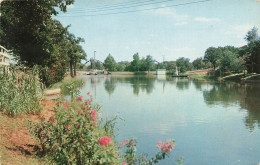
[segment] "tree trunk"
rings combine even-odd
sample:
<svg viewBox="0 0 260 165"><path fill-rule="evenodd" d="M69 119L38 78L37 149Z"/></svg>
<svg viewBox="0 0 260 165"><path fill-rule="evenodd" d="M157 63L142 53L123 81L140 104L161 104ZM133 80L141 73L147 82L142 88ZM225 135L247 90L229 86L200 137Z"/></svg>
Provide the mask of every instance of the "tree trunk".
<svg viewBox="0 0 260 165"><path fill-rule="evenodd" d="M74 64L74 78L76 75L76 61Z"/></svg>
<svg viewBox="0 0 260 165"><path fill-rule="evenodd" d="M71 61L70 64L70 73L71 77L74 77L73 70L73 65Z"/></svg>

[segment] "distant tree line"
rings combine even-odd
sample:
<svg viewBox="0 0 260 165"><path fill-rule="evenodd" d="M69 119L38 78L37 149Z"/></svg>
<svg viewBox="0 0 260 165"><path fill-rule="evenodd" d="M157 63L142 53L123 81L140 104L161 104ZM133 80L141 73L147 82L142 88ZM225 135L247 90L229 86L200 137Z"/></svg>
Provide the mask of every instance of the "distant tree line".
<svg viewBox="0 0 260 165"><path fill-rule="evenodd" d="M247 34L244 39L247 41L247 45L238 48L232 47L234 46L216 47L218 48L213 47L209 47L206 51L204 57L204 61L208 62L213 66L214 70L217 69L222 75L226 72L241 72L247 70L248 73L260 73L260 41L258 33L258 29L254 26Z"/></svg>
<svg viewBox="0 0 260 165"><path fill-rule="evenodd" d="M246 35L244 39L247 41L247 45L237 48L233 46L217 47L209 47L205 52L204 57L200 57L191 62L190 63L190 59L183 57L178 58L176 61L169 61L159 62L154 59L150 54L145 57L140 57L138 53L133 54L133 60L129 62L127 61L116 62L113 56L110 53L102 64L101 62L95 62L96 69L105 69L109 71L131 71L135 72L142 71L153 71L159 69L174 70L177 66L178 72L185 72L191 70L196 70L212 68L213 70L217 70L216 73L223 75L228 72L240 73L246 70L249 73L260 73L260 41L257 28L253 27Z"/></svg>

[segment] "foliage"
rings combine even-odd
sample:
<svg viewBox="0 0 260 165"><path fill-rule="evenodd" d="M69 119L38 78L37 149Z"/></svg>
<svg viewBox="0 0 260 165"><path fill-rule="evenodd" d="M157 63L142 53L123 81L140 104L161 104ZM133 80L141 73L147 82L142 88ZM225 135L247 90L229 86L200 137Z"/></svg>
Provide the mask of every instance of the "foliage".
<svg viewBox="0 0 260 165"><path fill-rule="evenodd" d="M142 165L150 165L155 164L169 156L171 152L175 145L175 141L174 139L166 141L164 144L160 141L158 141L158 143L156 145L159 150L153 158L149 159L146 157L148 156L142 153L137 157L136 153L137 149L136 148L137 141L134 137L131 139L126 139L119 145L122 147L126 147L126 150L124 156L123 154L124 159L124 163L128 165L133 165L137 164Z"/></svg>
<svg viewBox="0 0 260 165"><path fill-rule="evenodd" d="M207 65L206 64L202 57L195 59L192 63L193 67L198 70L201 69L207 68L206 67Z"/></svg>
<svg viewBox="0 0 260 165"><path fill-rule="evenodd" d="M116 62L111 54L109 54L105 60L104 63L105 68L109 71L116 71L116 67L117 63Z"/></svg>
<svg viewBox="0 0 260 165"><path fill-rule="evenodd" d="M72 4L75 0L51 0L47 1L33 0L25 0L23 1L2 1L0 8L1 12L0 27L0 38L1 36L0 44L6 47L18 59L20 63L30 67L37 65L41 66L43 70L40 70L40 77L47 87L48 86L62 80L66 71L66 65L68 62L75 67L77 62L80 62L81 59L85 59L86 55L79 43L84 40L81 38L77 38L68 32L68 26L64 28L59 21L52 18L52 16L58 14L57 8L64 12L66 11L66 6ZM73 77L76 72L74 72Z"/></svg>
<svg viewBox="0 0 260 165"><path fill-rule="evenodd" d="M135 53L133 56L133 60L130 65L131 69L131 71L139 71L140 67L141 67L141 63L140 58L138 53Z"/></svg>
<svg viewBox="0 0 260 165"><path fill-rule="evenodd" d="M24 72L18 71L17 68L13 68L8 71L9 70L4 70L2 74L0 72L0 109L5 113L9 115L14 116L23 113L36 112L40 110L41 108L40 103L42 96L42 91L41 87L42 85L39 80L38 76L38 71L36 67L35 67L31 70L24 70Z"/></svg>
<svg viewBox="0 0 260 165"><path fill-rule="evenodd" d="M31 132L39 141L41 145L42 153L49 155L53 162L57 164L119 164L118 153L114 142L110 137L112 136L111 132L106 132L105 129L99 127L99 122L98 113L100 106L92 104L92 96L84 101L82 96L79 96L76 101L72 101L70 104L65 101L60 102L59 106L55 110L55 114L48 119L41 117L40 122L35 124L31 122L29 127Z"/></svg>
<svg viewBox="0 0 260 165"><path fill-rule="evenodd" d="M143 68L146 69L142 71L147 71L154 70L155 65L154 67L154 61L152 56L151 55L147 55L143 63Z"/></svg>
<svg viewBox="0 0 260 165"><path fill-rule="evenodd" d="M240 66L235 65L236 60L238 57L236 56L238 55L233 52L228 50L224 50L221 55L219 61L219 66L221 70L225 72L225 71L229 71L238 70Z"/></svg>
<svg viewBox="0 0 260 165"><path fill-rule="evenodd" d="M219 59L220 53L220 49L214 48L215 47L210 47L205 51L204 60L207 62L209 62L213 65L214 71L217 66L217 60Z"/></svg>
<svg viewBox="0 0 260 165"><path fill-rule="evenodd" d="M0 25L1 29L1 45L4 45L7 49L12 50L13 54L19 57L22 62L27 65L32 66L36 64L41 65L48 62L55 49L55 46L59 45L63 38L63 34L66 32L66 28L62 27L62 25L58 21L51 18L52 15L57 15L58 13L55 9L55 7L59 7L62 11L66 11L66 5L73 3L73 0L52 0L48 1L32 0L26 0L24 1L3 1L1 4L1 21Z"/></svg>
<svg viewBox="0 0 260 165"><path fill-rule="evenodd" d="M244 39L249 43L253 41L259 40L258 29L255 27L254 27L249 31L248 32L245 37Z"/></svg>
<svg viewBox="0 0 260 165"><path fill-rule="evenodd" d="M249 73L260 73L260 61L259 63L260 59L260 40L255 40L257 41L253 41L249 43L245 49L246 49L245 52L244 57L245 55L246 65L247 69Z"/></svg>
<svg viewBox="0 0 260 165"><path fill-rule="evenodd" d="M69 61L70 67L70 73L71 77L75 77L76 75L76 68L78 62L79 64L82 59L86 60L86 56L87 56L81 45L78 45L82 42L84 42L84 39L79 37L76 38L73 34L69 34L69 32L66 37L68 41L66 46L68 50Z"/></svg>
<svg viewBox="0 0 260 165"><path fill-rule="evenodd" d="M181 72L185 72L189 70L191 70L192 66L189 62L189 59L187 58L182 57L176 60L176 64L178 68L179 71Z"/></svg>
<svg viewBox="0 0 260 165"><path fill-rule="evenodd" d="M127 68L129 68L131 64L127 61L120 61L122 62L118 62L117 65L117 69L115 70L120 71L124 71L129 69Z"/></svg>

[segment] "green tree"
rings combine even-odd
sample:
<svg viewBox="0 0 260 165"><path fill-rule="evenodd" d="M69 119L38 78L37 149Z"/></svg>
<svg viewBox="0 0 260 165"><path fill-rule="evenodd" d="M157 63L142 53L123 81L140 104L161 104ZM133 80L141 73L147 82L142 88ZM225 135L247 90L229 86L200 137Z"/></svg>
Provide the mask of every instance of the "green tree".
<svg viewBox="0 0 260 165"><path fill-rule="evenodd" d="M213 47L209 47L205 52L204 58L205 62L209 62L213 65L214 71L217 66L217 62L219 58L220 54L220 50L217 48Z"/></svg>
<svg viewBox="0 0 260 165"><path fill-rule="evenodd" d="M117 65L117 71L125 71L130 64L128 61L120 61L122 62L118 62Z"/></svg>
<svg viewBox="0 0 260 165"><path fill-rule="evenodd" d="M249 31L248 32L245 38L248 43L247 46L243 47L240 52L243 52L243 54L245 57L247 69L249 73L255 72L256 73L260 73L260 41L258 33L258 29L256 27L252 27L254 28Z"/></svg>
<svg viewBox="0 0 260 165"><path fill-rule="evenodd" d="M110 53L105 60L104 63L105 68L109 71L116 71L117 64L113 57L113 55L112 57Z"/></svg>
<svg viewBox="0 0 260 165"><path fill-rule="evenodd" d="M55 48L63 38L65 33L67 29L63 27L58 21L52 19L52 15L57 15L58 13L54 8L59 7L62 11L66 12L66 5L72 4L75 0L51 0L47 1L35 0L24 0L22 1L3 1L0 6L1 13L0 26L1 32L1 36L0 43L10 50L11 50L15 57L16 55L25 65L32 66L36 64L41 65L47 62L46 59L49 59Z"/></svg>
<svg viewBox="0 0 260 165"><path fill-rule="evenodd" d="M137 53L133 55L133 61L131 63L131 70L134 71L139 71L140 67L141 67L141 63L140 58L138 53Z"/></svg>
<svg viewBox="0 0 260 165"><path fill-rule="evenodd" d="M0 44L4 46L11 51L11 52L19 61L21 63L27 66L31 67L35 65L40 65L42 69L40 75L42 80L47 86L63 79L66 69L66 64L68 59L66 45L67 45L66 36L68 27L63 27L59 21L53 19L52 16L58 14L57 8L64 12L66 11L66 5L72 4L75 0L50 0L46 1L36 0L24 0L22 1L2 1L0 7L1 14L0 25Z"/></svg>
<svg viewBox="0 0 260 165"><path fill-rule="evenodd" d="M155 66L154 63L153 57L151 55L147 55L144 61L143 60L144 64L143 64L146 71L150 72L150 70L153 70Z"/></svg>
<svg viewBox="0 0 260 165"><path fill-rule="evenodd" d="M81 63L79 62L84 59L86 60L86 56L87 56L85 52L80 44L80 42L84 42L84 39L79 37L76 38L73 34L68 34L67 38L68 40L67 47L69 59L70 71L71 77L75 77L76 75L76 67L77 63Z"/></svg>
<svg viewBox="0 0 260 165"><path fill-rule="evenodd" d="M249 43L253 41L259 40L258 29L255 27L254 27L249 31L248 32L245 37L244 39Z"/></svg>
<svg viewBox="0 0 260 165"><path fill-rule="evenodd" d="M191 70L192 66L189 61L190 59L182 57L176 60L176 64L178 68L179 71L180 69L180 72L185 72L189 70Z"/></svg>
<svg viewBox="0 0 260 165"><path fill-rule="evenodd" d="M195 69L200 70L198 69L202 69L206 67L206 65L202 57L196 59L192 62L192 66L193 65Z"/></svg>

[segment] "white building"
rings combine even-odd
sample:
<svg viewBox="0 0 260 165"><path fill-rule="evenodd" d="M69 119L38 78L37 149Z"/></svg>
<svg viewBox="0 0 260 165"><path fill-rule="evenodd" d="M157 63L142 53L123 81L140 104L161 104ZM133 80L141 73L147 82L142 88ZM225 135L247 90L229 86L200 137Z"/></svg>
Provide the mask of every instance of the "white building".
<svg viewBox="0 0 260 165"><path fill-rule="evenodd" d="M8 67L10 65L9 60L10 60L7 49L6 49L2 46L0 44L0 67Z"/></svg>
<svg viewBox="0 0 260 165"><path fill-rule="evenodd" d="M156 75L165 75L166 73L166 69L157 69L156 71Z"/></svg>

